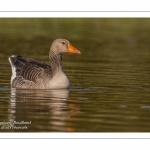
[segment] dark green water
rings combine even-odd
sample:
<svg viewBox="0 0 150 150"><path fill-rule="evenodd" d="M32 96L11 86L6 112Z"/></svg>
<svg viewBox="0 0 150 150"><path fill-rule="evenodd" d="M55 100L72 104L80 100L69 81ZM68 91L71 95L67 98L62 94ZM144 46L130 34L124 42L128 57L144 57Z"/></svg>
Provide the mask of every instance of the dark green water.
<svg viewBox="0 0 150 150"><path fill-rule="evenodd" d="M87 132L150 132L150 19L118 19L101 19L97 18L93 19L88 18L84 19L68 18L38 19L1 19L0 20L0 125L0 132ZM73 55L67 54L63 55L63 67L64 71L68 77L72 86L71 90L19 90L10 88L11 69L8 60L9 55L19 55L36 59L49 64L48 56L50 44L57 38L65 38L69 40L72 45L81 51L82 55Z"/></svg>

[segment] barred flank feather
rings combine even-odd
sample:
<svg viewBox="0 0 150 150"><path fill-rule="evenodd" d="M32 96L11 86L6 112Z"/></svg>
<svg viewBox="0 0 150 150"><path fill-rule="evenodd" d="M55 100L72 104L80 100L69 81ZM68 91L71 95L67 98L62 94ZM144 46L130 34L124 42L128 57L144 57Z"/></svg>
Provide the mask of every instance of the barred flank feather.
<svg viewBox="0 0 150 150"><path fill-rule="evenodd" d="M28 58L24 58L20 56L19 57L17 56L11 55L13 56L9 57L9 60L13 69L11 82L12 86L12 87L21 88L29 88L33 87L33 89L36 85L40 84L40 80L41 82L45 76L49 77L50 79L52 76L52 71L50 66L46 64L42 63L40 63L37 61L33 59Z"/></svg>

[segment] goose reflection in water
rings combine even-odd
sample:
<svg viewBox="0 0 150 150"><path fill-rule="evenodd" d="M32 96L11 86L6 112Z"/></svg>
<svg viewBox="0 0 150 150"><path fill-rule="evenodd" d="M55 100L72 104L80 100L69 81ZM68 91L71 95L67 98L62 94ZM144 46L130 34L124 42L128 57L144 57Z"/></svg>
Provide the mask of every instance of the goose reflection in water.
<svg viewBox="0 0 150 150"><path fill-rule="evenodd" d="M34 129L39 129L39 131L74 131L74 129L71 123L67 120L71 118L71 116L75 115L79 113L79 109L77 105L73 103L73 100L69 100L69 96L70 92L68 89L52 90L27 90L11 88L11 95L9 113L10 113L9 117L9 121L11 122L16 121L29 121L33 122L29 125L28 126L28 130L26 131L34 131Z"/></svg>

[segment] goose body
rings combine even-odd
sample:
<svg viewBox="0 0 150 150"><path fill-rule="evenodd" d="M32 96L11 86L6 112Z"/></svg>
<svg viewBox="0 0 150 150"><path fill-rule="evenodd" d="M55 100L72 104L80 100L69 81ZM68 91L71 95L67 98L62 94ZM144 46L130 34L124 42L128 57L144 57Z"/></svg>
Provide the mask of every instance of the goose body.
<svg viewBox="0 0 150 150"><path fill-rule="evenodd" d="M70 44L68 40L64 39L57 39L52 43L49 54L50 65L40 62L30 58L26 58L19 56L12 55L8 59L11 65L12 70L11 85L12 88L31 89L60 89L69 88L70 83L62 68L62 53L66 52L80 54L80 51L79 51Z"/></svg>

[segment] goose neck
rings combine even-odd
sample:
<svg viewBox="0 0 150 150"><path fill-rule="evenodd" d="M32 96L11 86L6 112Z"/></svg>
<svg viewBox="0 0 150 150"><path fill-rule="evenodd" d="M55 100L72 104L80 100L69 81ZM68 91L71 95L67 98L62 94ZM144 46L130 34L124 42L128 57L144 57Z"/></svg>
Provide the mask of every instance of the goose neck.
<svg viewBox="0 0 150 150"><path fill-rule="evenodd" d="M53 75L56 74L63 72L62 71L62 55L61 54L57 54L53 52L50 52L50 56L49 54L50 60L50 64L52 69Z"/></svg>

